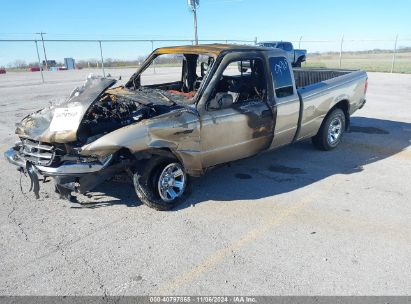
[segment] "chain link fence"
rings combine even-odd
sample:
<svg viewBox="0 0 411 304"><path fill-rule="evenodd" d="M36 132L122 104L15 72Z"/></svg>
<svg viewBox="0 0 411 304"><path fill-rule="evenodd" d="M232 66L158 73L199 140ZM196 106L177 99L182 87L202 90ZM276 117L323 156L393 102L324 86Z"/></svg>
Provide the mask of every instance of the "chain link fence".
<svg viewBox="0 0 411 304"><path fill-rule="evenodd" d="M303 37L293 42L296 47L308 50L308 57L305 66L310 67L340 68L351 69L362 69L368 71L386 72L395 73L411 73L411 38L396 36L391 39L353 39L343 36L339 39L331 40L319 40L303 39Z"/></svg>
<svg viewBox="0 0 411 304"><path fill-rule="evenodd" d="M47 72L50 68L47 63L54 62L53 65L61 66L63 58L75 58L78 68L92 69L94 71L99 68L102 75L105 76L107 67L116 68L127 68L136 67L140 65L147 55L157 48L166 46L194 44L194 40L188 39L155 39L151 40L129 39L103 39L99 40L89 39L46 39L42 40L22 39L0 39L0 50L9 49L13 51L14 60L9 59L7 64L0 63L0 69L2 66L12 72L18 72L30 70L40 72L42 82L47 81L46 77L50 77ZM210 39L199 40L199 44L213 43L246 44L255 44L256 40Z"/></svg>
<svg viewBox="0 0 411 304"><path fill-rule="evenodd" d="M157 39L149 40L127 39L104 39L100 40L68 39L25 40L20 39L0 39L0 61L0 67L4 66L8 71L25 71L30 67L34 67L40 70L39 76L43 82L47 80L43 71L49 67L45 64L45 58L56 61L59 66L65 57L75 58L78 68L89 69L94 69L98 68L102 75L106 75L106 68L114 68L137 67L151 51L158 47L187 44L194 44L194 40L188 39ZM411 38L397 36L390 39L353 39L343 36L337 39L329 40L319 40L302 37L291 41L295 48L306 49L308 52L307 61L302 65L308 67L338 68L349 69L363 69L369 71L411 73ZM211 43L254 44L260 41L256 38L247 40L219 39L198 40L200 44ZM1 52L8 52L7 58L2 57ZM51 73L48 77L53 77Z"/></svg>

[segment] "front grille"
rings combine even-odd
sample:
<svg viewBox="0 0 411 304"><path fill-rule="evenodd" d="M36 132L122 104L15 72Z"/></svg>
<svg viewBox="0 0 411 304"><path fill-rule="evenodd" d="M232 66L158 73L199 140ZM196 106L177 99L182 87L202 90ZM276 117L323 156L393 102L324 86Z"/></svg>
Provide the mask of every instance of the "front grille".
<svg viewBox="0 0 411 304"><path fill-rule="evenodd" d="M26 160L32 163L37 165L46 166L50 165L53 161L55 156L55 149L52 145L31 140L25 139L22 142L22 146L20 152Z"/></svg>

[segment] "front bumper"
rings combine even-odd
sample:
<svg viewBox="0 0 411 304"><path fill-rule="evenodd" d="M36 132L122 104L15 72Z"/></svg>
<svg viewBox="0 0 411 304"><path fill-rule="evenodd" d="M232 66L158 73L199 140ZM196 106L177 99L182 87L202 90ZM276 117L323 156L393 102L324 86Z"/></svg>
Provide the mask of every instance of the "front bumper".
<svg viewBox="0 0 411 304"><path fill-rule="evenodd" d="M36 165L32 164L32 168L33 167L37 173L48 176L75 175L80 175L98 172L99 171L107 167L110 163L112 159L112 154L105 159L101 162L84 162L63 164L59 166L55 167L44 166ZM24 169L27 165L27 161L22 157L19 154L14 148L9 148L4 154L5 158L12 164Z"/></svg>
<svg viewBox="0 0 411 304"><path fill-rule="evenodd" d="M13 148L11 148L4 152L4 155L8 162L19 167L25 168L24 167L26 166L25 161L18 156L17 151Z"/></svg>

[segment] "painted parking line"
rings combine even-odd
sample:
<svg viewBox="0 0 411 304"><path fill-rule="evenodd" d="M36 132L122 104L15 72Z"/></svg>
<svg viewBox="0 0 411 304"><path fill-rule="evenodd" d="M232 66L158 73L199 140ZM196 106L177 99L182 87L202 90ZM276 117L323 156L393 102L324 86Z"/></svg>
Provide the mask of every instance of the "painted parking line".
<svg viewBox="0 0 411 304"><path fill-rule="evenodd" d="M229 245L215 252L198 265L195 266L186 272L176 277L168 284L153 292L156 295L169 295L181 287L188 284L193 281L201 275L211 270L216 266L224 261L227 257L231 255L232 251L236 251L248 245L262 236L274 227L280 225L289 218L299 213L309 204L327 195L330 191L341 179L341 175L335 175L332 181L328 180L324 190L312 191L316 193L306 196L301 200L293 205L293 206L276 213L267 219L264 224L253 229L252 229L237 240L233 242Z"/></svg>

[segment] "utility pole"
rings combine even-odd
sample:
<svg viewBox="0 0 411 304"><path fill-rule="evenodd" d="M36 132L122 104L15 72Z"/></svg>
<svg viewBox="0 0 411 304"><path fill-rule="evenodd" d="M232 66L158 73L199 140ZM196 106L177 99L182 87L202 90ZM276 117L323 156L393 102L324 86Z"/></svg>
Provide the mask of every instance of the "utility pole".
<svg viewBox="0 0 411 304"><path fill-rule="evenodd" d="M41 37L42 43L44 54L45 60L46 70L48 70L48 65L46 51L44 41L43 34L48 34L44 32L38 32L35 34L39 34Z"/></svg>
<svg viewBox="0 0 411 304"><path fill-rule="evenodd" d="M342 63L342 59L343 45L344 39L344 35L343 33L340 43L340 47L339 62L339 67L341 70Z"/></svg>
<svg viewBox="0 0 411 304"><path fill-rule="evenodd" d="M99 41L100 52L101 58L101 64L103 75L104 78L105 76L104 63L103 54L101 41Z"/></svg>
<svg viewBox="0 0 411 304"><path fill-rule="evenodd" d="M37 51L38 62L41 74L42 80L43 84L44 83L43 68L41 64L40 56L39 53L37 40L35 40L36 51Z"/></svg>
<svg viewBox="0 0 411 304"><path fill-rule="evenodd" d="M194 24L195 38L195 44L198 45L198 39L197 26L197 22L196 5L196 1L193 1L194 4L193 7Z"/></svg>
<svg viewBox="0 0 411 304"><path fill-rule="evenodd" d="M398 35L396 35L394 46L393 53L392 62L391 69L391 73L393 73L396 59L397 44L398 42Z"/></svg>
<svg viewBox="0 0 411 304"><path fill-rule="evenodd" d="M191 9L193 13L194 23L194 28L195 44L198 45L198 41L197 24L197 15L196 13L197 7L199 4L199 0L188 0L188 4Z"/></svg>

